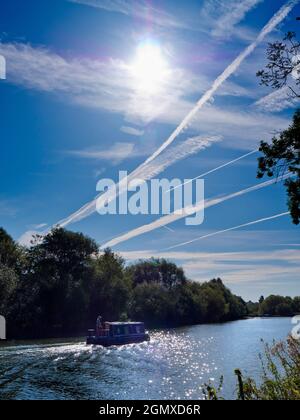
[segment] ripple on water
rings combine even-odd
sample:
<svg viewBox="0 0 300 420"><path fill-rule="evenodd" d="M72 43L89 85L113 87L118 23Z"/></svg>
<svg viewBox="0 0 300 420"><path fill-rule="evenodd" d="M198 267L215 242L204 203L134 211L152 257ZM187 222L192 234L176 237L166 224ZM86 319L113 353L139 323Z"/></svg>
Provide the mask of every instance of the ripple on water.
<svg viewBox="0 0 300 420"><path fill-rule="evenodd" d="M151 332L151 342L108 348L86 346L84 342L4 347L0 348L0 399L16 398L21 399L172 399L198 399L202 397L202 385L210 381L217 383L221 374L225 374L226 391L228 398L232 397L235 386L233 371L236 367L244 368L248 371L255 371L259 365L257 358L260 342L261 334L261 320L255 333L255 323L251 322L252 336L249 337L249 323L244 320L242 324L233 323L219 326L199 326L168 331ZM282 337L289 332L290 324L287 320L286 323L280 323ZM232 336L237 336L237 327L239 332L239 341L232 340Z"/></svg>

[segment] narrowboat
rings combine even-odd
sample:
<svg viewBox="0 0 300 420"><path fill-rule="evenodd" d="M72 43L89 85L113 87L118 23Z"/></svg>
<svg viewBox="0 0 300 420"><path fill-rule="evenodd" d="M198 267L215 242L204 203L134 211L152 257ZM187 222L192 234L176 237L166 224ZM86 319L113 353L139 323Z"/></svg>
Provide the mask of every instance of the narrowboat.
<svg viewBox="0 0 300 420"><path fill-rule="evenodd" d="M150 340L150 336L145 330L145 326L143 322L106 322L95 330L89 330L87 340L87 345L99 345L104 347L125 345L126 344L139 343Z"/></svg>

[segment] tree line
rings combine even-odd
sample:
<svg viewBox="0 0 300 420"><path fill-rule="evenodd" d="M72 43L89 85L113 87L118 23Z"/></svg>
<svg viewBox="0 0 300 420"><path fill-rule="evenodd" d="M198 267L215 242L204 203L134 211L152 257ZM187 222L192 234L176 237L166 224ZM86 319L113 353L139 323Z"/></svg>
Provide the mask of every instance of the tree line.
<svg viewBox="0 0 300 420"><path fill-rule="evenodd" d="M255 303L251 302L251 301L247 303L248 312L249 316L282 316L280 317L288 316L292 316L300 313L300 297L296 297L293 299L290 297L286 297L275 295L271 295L265 299L262 295L259 302Z"/></svg>
<svg viewBox="0 0 300 420"><path fill-rule="evenodd" d="M51 337L83 333L88 328L94 326L95 320L99 314L109 321L131 319L145 322L148 327L171 327L192 324L229 321L243 318L252 313L251 303L246 304L242 298L234 295L218 278L202 284L189 280L182 269L175 264L164 259L153 259L126 266L124 259L108 249L100 253L97 243L85 235L57 228L43 237L36 237L31 247L25 248L18 245L7 233L4 229L0 229L0 314L7 318L9 338L28 338ZM294 300L296 312L300 311L300 298ZM267 305L267 298L263 306L268 313L275 314ZM280 314L283 314L284 302L279 302Z"/></svg>

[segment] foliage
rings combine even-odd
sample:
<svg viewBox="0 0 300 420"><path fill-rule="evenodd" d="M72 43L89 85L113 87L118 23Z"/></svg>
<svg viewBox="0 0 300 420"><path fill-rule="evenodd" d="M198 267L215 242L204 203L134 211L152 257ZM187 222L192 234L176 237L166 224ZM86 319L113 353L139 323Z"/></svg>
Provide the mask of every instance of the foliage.
<svg viewBox="0 0 300 420"><path fill-rule="evenodd" d="M300 44L296 39L296 34L293 32L288 32L282 42L278 41L273 43L269 43L267 50L267 59L268 63L265 69L258 71L257 75L261 80L261 85L269 86L275 89L280 89L286 86L289 88L291 98L300 98L300 92L298 89L300 82L299 66L300 62Z"/></svg>
<svg viewBox="0 0 300 420"><path fill-rule="evenodd" d="M183 269L176 266L176 264L170 262L164 259L154 259L148 260L142 260L128 268L128 271L132 278L134 286L145 283L151 284L156 283L168 288L171 288L177 285L183 284L186 282L186 278Z"/></svg>
<svg viewBox="0 0 300 420"><path fill-rule="evenodd" d="M265 299L261 298L257 303L251 301L247 303L248 316L292 316L300 313L300 297L296 297L293 299L289 297L285 297L276 295L271 295Z"/></svg>
<svg viewBox="0 0 300 420"><path fill-rule="evenodd" d="M258 163L258 178L262 178L266 174L270 177L276 176L279 177L287 172L291 173L292 177L285 181L288 198L288 205L291 215L294 224L299 224L300 220L300 117L300 112L298 109L293 118L293 122L291 126L272 139L272 145L262 141L260 146L260 150L263 154ZM267 51L267 57L268 63L265 69L258 72L257 75L261 80L262 85L270 86L274 89L288 88L291 100L300 99L300 44L296 39L296 34L293 32L289 32L282 42L277 42L269 44Z"/></svg>
<svg viewBox="0 0 300 420"><path fill-rule="evenodd" d="M286 342L273 343L272 347L266 343L264 357L260 356L262 368L262 379L259 385L251 378L244 378L240 369L234 370L237 377L237 392L236 399L241 400L300 400L300 341L293 338L289 337ZM223 377L217 390L211 384L205 385L203 392L206 400L218 400L222 399L221 394L222 391Z"/></svg>
<svg viewBox="0 0 300 420"><path fill-rule="evenodd" d="M288 197L288 205L292 218L294 224L299 224L300 220L300 109L294 114L292 126L280 133L279 137L274 137L271 144L261 141L260 150L263 154L263 156L259 158L258 169L258 178L262 178L266 174L270 177L276 176L279 177L288 172L292 175L285 183Z"/></svg>
<svg viewBox="0 0 300 420"><path fill-rule="evenodd" d="M97 244L87 236L57 228L45 236L37 238L29 249L20 249L3 229L0 233L0 313L7 317L10 336L16 338L32 338L70 335L84 333L87 328L93 327L98 314L109 320L132 319L146 322L148 327L171 327L193 324L230 321L246 317L250 311L250 306L239 297L234 295L223 283L221 279L215 279L201 284L187 279L183 269L164 259L152 259L148 261L141 261L126 268L124 259L109 249L99 252ZM299 310L299 301L286 298L277 299L269 298L256 305L257 312L280 315L289 313L291 304L295 312Z"/></svg>
<svg viewBox="0 0 300 420"><path fill-rule="evenodd" d="M7 308L9 305L10 300L17 287L18 278L16 273L13 269L1 264L0 265L0 314L8 315L7 314Z"/></svg>
<svg viewBox="0 0 300 420"><path fill-rule="evenodd" d="M119 320L121 315L124 317L124 315L127 311L128 304L131 294L131 281L124 269L125 264L124 260L109 249L106 249L103 254L97 257L93 262L94 271L90 281L89 290L90 299L88 311L89 313L89 320L92 324L100 312L104 319L107 319L113 321Z"/></svg>
<svg viewBox="0 0 300 420"><path fill-rule="evenodd" d="M265 361L261 356L263 374L262 383L263 384L257 385L253 379L249 378L243 381L244 400L300 400L300 341L289 337L286 342L280 342L271 346L265 344Z"/></svg>

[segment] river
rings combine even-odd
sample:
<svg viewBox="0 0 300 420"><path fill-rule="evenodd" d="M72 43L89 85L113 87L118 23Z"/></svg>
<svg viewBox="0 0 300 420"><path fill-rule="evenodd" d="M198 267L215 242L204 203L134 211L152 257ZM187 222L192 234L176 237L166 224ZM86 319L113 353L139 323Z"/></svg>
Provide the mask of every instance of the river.
<svg viewBox="0 0 300 420"><path fill-rule="evenodd" d="M223 324L203 325L151 332L151 342L106 349L86 346L83 339L52 340L35 342L3 344L0 348L0 399L112 399L202 399L202 385L210 381L217 385L222 374L224 376L223 396L227 399L233 399L236 383L233 371L236 367L242 369L243 373L259 380L261 374L259 354L263 349L262 339L269 343L286 338L292 330L291 318L272 318L266 319L257 318Z"/></svg>

